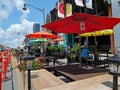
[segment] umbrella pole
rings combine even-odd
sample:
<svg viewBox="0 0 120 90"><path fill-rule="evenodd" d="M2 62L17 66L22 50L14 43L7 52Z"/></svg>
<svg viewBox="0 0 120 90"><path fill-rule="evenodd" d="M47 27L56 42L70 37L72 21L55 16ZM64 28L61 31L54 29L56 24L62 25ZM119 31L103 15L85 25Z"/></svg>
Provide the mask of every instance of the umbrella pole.
<svg viewBox="0 0 120 90"><path fill-rule="evenodd" d="M79 47L80 45L79 50L79 68L83 67L82 66L81 55L81 41L80 32L79 34Z"/></svg>
<svg viewBox="0 0 120 90"><path fill-rule="evenodd" d="M88 45L88 36L86 36L86 45Z"/></svg>
<svg viewBox="0 0 120 90"><path fill-rule="evenodd" d="M82 66L81 53L81 29L82 31L81 27L82 28L80 24L81 24L80 20L80 16L78 14L78 22L79 34L78 32L79 36L79 47L80 45L79 50L79 68L83 67Z"/></svg>
<svg viewBox="0 0 120 90"><path fill-rule="evenodd" d="M97 37L95 35L95 52L96 54L97 46Z"/></svg>

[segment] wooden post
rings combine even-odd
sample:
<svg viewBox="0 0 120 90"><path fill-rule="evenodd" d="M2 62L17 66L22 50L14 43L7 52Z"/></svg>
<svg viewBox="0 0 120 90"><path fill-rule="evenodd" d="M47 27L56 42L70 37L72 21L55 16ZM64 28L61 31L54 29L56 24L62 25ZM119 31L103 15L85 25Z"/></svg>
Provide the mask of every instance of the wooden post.
<svg viewBox="0 0 120 90"><path fill-rule="evenodd" d="M111 47L110 47L112 55L113 54L115 54L114 45L114 33L112 34L110 34L110 43ZM112 10L111 5L108 5L108 16L111 17L112 17Z"/></svg>

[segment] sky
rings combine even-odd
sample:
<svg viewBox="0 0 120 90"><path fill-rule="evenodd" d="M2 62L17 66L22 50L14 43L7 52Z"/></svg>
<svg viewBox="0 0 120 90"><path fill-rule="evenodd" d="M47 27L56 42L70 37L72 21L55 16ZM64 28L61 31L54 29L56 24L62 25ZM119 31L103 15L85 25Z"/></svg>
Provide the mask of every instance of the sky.
<svg viewBox="0 0 120 90"><path fill-rule="evenodd" d="M45 10L45 15L50 13L50 12L54 7L55 9L56 2L60 1L58 0L0 0L0 44L2 44L6 46L8 46L12 48L16 48L18 46L22 45L24 39L26 34L32 33L33 31L33 24L36 22L40 23L40 25L43 25L44 24L43 13L41 11L34 8L28 5L26 5L27 9L28 10L24 11L22 10L24 3L27 4L29 4L35 7L42 9L44 8Z"/></svg>

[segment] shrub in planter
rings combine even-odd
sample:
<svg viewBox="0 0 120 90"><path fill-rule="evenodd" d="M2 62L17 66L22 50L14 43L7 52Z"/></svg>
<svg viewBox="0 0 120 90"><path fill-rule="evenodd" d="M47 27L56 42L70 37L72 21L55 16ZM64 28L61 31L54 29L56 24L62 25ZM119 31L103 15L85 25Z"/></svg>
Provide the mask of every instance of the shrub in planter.
<svg viewBox="0 0 120 90"><path fill-rule="evenodd" d="M71 48L70 52L73 53L78 53L79 51L80 46L79 45L77 42L73 47L74 48Z"/></svg>
<svg viewBox="0 0 120 90"><path fill-rule="evenodd" d="M44 57L39 57L41 58L38 58L33 61L32 62L32 66L33 70L42 69L44 68L44 59L45 61ZM19 65L18 63L18 67L19 71L25 71L25 63L22 59L22 61Z"/></svg>

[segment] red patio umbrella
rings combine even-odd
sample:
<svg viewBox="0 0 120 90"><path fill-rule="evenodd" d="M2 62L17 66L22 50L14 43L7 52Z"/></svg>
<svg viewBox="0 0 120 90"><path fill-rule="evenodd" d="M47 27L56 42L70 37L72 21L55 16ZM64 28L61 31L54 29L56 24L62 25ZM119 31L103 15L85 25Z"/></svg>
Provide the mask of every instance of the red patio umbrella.
<svg viewBox="0 0 120 90"><path fill-rule="evenodd" d="M63 41L64 41L64 39L60 37L61 38L58 38L51 40L52 42Z"/></svg>
<svg viewBox="0 0 120 90"><path fill-rule="evenodd" d="M68 17L61 19L55 21L44 25L42 27L49 29L55 32L66 33L83 33L96 31L101 30L107 29L111 29L117 24L120 22L120 18L116 18L101 16L92 15L88 14L80 13L76 13Z"/></svg>
<svg viewBox="0 0 120 90"><path fill-rule="evenodd" d="M60 37L56 35L43 30L42 31L34 33L28 34L27 33L26 37L31 38L56 38Z"/></svg>
<svg viewBox="0 0 120 90"><path fill-rule="evenodd" d="M101 30L108 29L112 29L116 24L120 23L120 18L116 18L101 16L92 15L88 14L80 13L76 13L68 17L61 19L55 21L44 25L42 27L46 28L55 32L66 33L80 33L78 34L84 33L96 31ZM80 65L81 67L81 58L80 53L81 55L81 48L79 52L79 57ZM80 36L79 38L79 42L81 42ZM81 46L81 43L80 44Z"/></svg>
<svg viewBox="0 0 120 90"><path fill-rule="evenodd" d="M49 41L51 42L48 42L48 44L52 44L57 43L53 41Z"/></svg>
<svg viewBox="0 0 120 90"><path fill-rule="evenodd" d="M43 30L39 32L28 34L26 35L27 38L59 38L59 36L56 35ZM43 52L43 49L41 48L41 52ZM42 46L41 46L42 47Z"/></svg>

